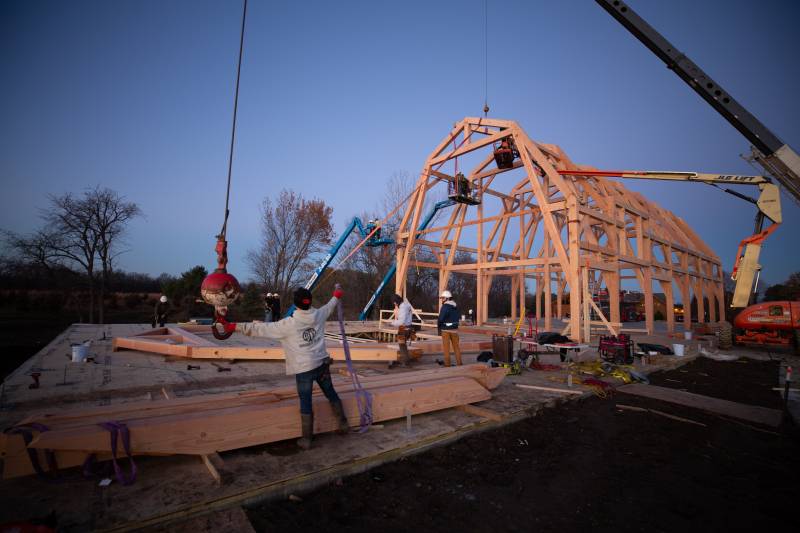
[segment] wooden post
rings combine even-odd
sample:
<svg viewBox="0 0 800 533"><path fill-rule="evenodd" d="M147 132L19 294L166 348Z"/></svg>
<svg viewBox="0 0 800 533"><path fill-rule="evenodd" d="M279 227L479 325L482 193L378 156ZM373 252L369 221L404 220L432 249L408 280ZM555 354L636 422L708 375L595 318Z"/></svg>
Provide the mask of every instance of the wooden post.
<svg viewBox="0 0 800 533"><path fill-rule="evenodd" d="M591 300L591 296L589 293L589 283L588 285L589 270L588 266L581 269L582 273L583 286L581 291L582 303L582 311L580 316L583 322L583 340L579 342L590 342L591 336L591 318L589 308L589 301Z"/></svg>
<svg viewBox="0 0 800 533"><path fill-rule="evenodd" d="M669 333L673 333L675 328L674 313L674 299L672 282L661 281L660 284L665 295L665 298L667 330Z"/></svg>
<svg viewBox="0 0 800 533"><path fill-rule="evenodd" d="M702 278L698 275L695 279L694 287L695 293L695 297L697 301L697 319L698 323L706 323L705 314L705 307L703 287Z"/></svg>
<svg viewBox="0 0 800 533"><path fill-rule="evenodd" d="M581 326L581 303L583 290L581 289L580 274L579 223L577 198L573 196L567 199L568 215L568 237L569 243L570 269L568 273L568 282L570 289L570 310L571 338L577 342L584 342L589 340L585 338Z"/></svg>
<svg viewBox="0 0 800 533"><path fill-rule="evenodd" d="M606 272L604 276L609 294L609 308L610 322L615 323L620 323L620 276L619 271L615 272Z"/></svg>
<svg viewBox="0 0 800 533"><path fill-rule="evenodd" d="M557 303L556 313L559 319L559 320L563 320L564 316L563 311L563 303L564 291L563 293L564 284L563 280L560 274L559 275L557 286Z"/></svg>
<svg viewBox="0 0 800 533"><path fill-rule="evenodd" d="M545 316L544 327L545 331L552 331L552 300L551 295L552 291L551 284L551 272L550 263L551 253L549 237L546 237L544 245L545 249L545 258L547 261L544 266L543 291L545 300L544 303L544 312Z"/></svg>
<svg viewBox="0 0 800 533"><path fill-rule="evenodd" d="M517 308L518 300L518 288L519 278L515 276L511 278L510 300L511 304L511 316L512 320L517 321L518 319L518 306Z"/></svg>

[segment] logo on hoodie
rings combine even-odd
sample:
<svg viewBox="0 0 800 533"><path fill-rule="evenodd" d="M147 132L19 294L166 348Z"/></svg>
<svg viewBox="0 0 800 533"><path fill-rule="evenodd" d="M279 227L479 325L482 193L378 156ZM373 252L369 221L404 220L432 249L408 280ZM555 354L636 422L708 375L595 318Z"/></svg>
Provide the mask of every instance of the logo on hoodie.
<svg viewBox="0 0 800 533"><path fill-rule="evenodd" d="M302 336L304 341L309 344L313 342L317 334L317 331L313 328L308 328L302 332Z"/></svg>

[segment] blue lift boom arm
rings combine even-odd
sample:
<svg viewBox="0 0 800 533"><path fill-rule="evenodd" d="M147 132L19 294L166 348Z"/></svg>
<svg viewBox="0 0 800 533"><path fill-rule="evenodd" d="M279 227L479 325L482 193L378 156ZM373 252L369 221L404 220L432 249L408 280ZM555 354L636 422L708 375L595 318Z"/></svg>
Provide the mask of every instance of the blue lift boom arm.
<svg viewBox="0 0 800 533"><path fill-rule="evenodd" d="M389 270L363 309L359 316L359 320L364 321L369 315L375 303L388 283L395 274L397 269L396 261ZM437 202L421 222L416 231L421 231L425 230L439 210L454 205L457 201L450 199Z"/></svg>
<svg viewBox="0 0 800 533"><path fill-rule="evenodd" d="M352 232L357 230L362 239L366 239L375 227L368 224L366 228L358 217L354 217L336 242L330 249L310 278L303 287L312 291L319 281L321 276L330 265L333 260L337 255ZM367 241L366 245L373 247L394 244L394 240L389 238L376 238L374 236ZM283 317L292 316L295 309L294 303L287 310Z"/></svg>

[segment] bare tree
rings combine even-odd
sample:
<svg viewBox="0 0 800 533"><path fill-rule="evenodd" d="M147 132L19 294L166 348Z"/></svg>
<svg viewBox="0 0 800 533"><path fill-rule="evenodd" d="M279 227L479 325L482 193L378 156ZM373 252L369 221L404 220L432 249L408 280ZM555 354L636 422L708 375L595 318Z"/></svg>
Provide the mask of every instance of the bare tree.
<svg viewBox="0 0 800 533"><path fill-rule="evenodd" d="M96 187L77 197L70 193L48 196L50 206L40 213L46 227L29 236L23 236L4 231L5 243L21 261L45 267L48 271L56 266L77 268L85 273L89 295L89 321L93 323L99 269L100 292L99 321L103 324L104 316L103 299L108 280L113 270L113 260L121 252L119 246L128 222L133 218L141 215L141 209L136 204L126 201L111 189Z"/></svg>
<svg viewBox="0 0 800 533"><path fill-rule="evenodd" d="M97 234L92 225L92 216L86 202L69 192L60 196L48 195L50 205L48 209L42 211L41 216L54 237L51 243L51 252L56 259L79 266L86 274L89 297L89 322L94 322L94 316L97 250L99 245Z"/></svg>
<svg viewBox="0 0 800 533"><path fill-rule="evenodd" d="M26 236L9 231L2 231L3 238L6 248L10 250L15 259L26 264L33 264L37 266L42 267L49 273L53 267L59 264L59 257L54 248L58 237L55 233L42 229L30 235Z"/></svg>
<svg viewBox="0 0 800 533"><path fill-rule="evenodd" d="M102 189L98 187L85 193L83 201L91 214L90 224L97 239L97 254L100 262L99 313L99 323L104 324L104 300L109 278L113 270L113 263L117 256L124 252L120 247L128 222L134 218L142 215L141 209L134 202L128 202L116 192L107 188Z"/></svg>
<svg viewBox="0 0 800 533"><path fill-rule="evenodd" d="M324 251L326 245L330 245L334 235L330 221L333 210L321 200L307 200L300 194L284 189L275 202L268 198L264 199L261 208L261 243L258 249L248 251L247 260L256 279L265 286L285 296L289 293L290 288L303 282L302 276L309 273L315 266L315 256Z"/></svg>

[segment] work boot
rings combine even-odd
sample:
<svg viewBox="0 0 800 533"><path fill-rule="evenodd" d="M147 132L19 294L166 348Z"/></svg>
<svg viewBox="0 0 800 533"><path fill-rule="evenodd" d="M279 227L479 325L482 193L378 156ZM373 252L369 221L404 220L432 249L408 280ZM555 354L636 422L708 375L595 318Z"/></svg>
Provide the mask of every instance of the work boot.
<svg viewBox="0 0 800 533"><path fill-rule="evenodd" d="M408 347L404 344L399 344L399 354L398 358L399 362L402 366L407 368L411 366L411 359L409 355Z"/></svg>
<svg viewBox="0 0 800 533"><path fill-rule="evenodd" d="M337 433L342 435L350 432L350 428L349 423L345 414L341 400L335 402L331 402L331 406L335 416L338 422L338 426Z"/></svg>
<svg viewBox="0 0 800 533"><path fill-rule="evenodd" d="M299 447L304 450L310 449L313 435L313 414L301 414L302 437L296 441Z"/></svg>

